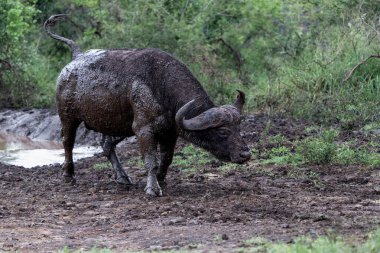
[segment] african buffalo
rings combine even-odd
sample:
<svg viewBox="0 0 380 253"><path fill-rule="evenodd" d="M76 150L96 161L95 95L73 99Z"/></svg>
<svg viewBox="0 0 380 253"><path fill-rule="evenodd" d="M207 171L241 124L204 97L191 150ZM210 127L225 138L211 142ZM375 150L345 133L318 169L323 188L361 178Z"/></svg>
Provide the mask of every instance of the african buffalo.
<svg viewBox="0 0 380 253"><path fill-rule="evenodd" d="M72 49L72 61L63 68L57 80L56 97L58 112L61 121L65 159L63 166L65 178L69 181L73 180L74 170L72 154L77 128L82 121L88 128L103 134L102 146L105 154L112 164L119 182L131 183L130 177L123 169L115 153L115 145L124 138L135 135L139 144L145 167L148 171L147 184L145 190L147 194L155 196L163 195L159 183L164 180L169 166L172 161L174 149L178 136L207 150L221 160L242 163L250 159L250 150L241 137L239 128L241 113L245 100L245 95L241 90L234 104L216 107L198 81L184 64L169 54L158 49L145 48L139 49L96 49L82 52L75 42L51 32L50 28L59 20L64 19L67 15L61 14L52 16L45 22L44 27L48 35L67 44Z"/></svg>

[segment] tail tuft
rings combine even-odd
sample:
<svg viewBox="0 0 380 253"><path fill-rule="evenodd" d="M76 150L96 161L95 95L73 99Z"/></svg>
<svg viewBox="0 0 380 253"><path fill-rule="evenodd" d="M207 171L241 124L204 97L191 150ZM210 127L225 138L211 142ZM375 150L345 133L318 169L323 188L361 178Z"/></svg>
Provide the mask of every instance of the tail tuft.
<svg viewBox="0 0 380 253"><path fill-rule="evenodd" d="M55 14L57 15L53 15L46 20L44 24L45 30L46 30L48 26L53 26L55 25L57 21L67 20L68 16L67 14Z"/></svg>

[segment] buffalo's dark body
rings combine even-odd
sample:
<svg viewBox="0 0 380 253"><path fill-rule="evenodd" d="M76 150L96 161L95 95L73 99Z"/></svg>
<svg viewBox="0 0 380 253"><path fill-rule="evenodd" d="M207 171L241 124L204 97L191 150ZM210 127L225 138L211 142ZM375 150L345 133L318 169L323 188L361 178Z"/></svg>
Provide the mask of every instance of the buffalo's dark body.
<svg viewBox="0 0 380 253"><path fill-rule="evenodd" d="M57 87L57 102L61 119L84 121L87 127L104 134L120 136L129 136L134 135L132 124L136 113L144 114L148 121L154 120L158 117L162 118L154 123L156 134L175 130L174 124L175 112L192 98L197 98L197 110L189 113L188 118L194 116L200 111L204 111L214 106L205 91L184 64L175 59L170 55L158 49L119 49L117 50L91 50L80 55L65 67L58 78Z"/></svg>

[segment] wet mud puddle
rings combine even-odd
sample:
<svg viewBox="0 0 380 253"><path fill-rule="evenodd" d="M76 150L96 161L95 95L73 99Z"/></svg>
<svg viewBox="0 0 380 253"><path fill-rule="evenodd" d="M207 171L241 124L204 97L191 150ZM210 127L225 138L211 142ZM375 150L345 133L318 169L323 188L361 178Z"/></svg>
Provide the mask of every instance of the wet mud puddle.
<svg viewBox="0 0 380 253"><path fill-rule="evenodd" d="M36 140L23 136L19 136L14 134L4 133L0 133L0 162L20 166L27 168L31 168L37 166L47 165L59 163L63 163L64 159L64 152L62 144L54 141ZM92 156L97 153L101 152L101 149L97 147L83 146L79 146L74 148L73 152L74 160Z"/></svg>

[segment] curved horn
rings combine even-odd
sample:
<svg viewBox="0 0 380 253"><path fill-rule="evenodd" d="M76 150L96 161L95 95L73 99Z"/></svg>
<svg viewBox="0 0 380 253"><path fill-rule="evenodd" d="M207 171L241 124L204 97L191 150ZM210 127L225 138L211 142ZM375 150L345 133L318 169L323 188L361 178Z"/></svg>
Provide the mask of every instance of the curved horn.
<svg viewBox="0 0 380 253"><path fill-rule="evenodd" d="M225 120L224 119L224 113L222 109L220 108L212 108L208 110L193 118L187 120L183 119L182 125L185 130L189 130L193 131L202 130L219 126L223 124Z"/></svg>
<svg viewBox="0 0 380 253"><path fill-rule="evenodd" d="M223 123L223 117L221 117L222 111L218 108L212 108L204 112L199 115L187 120L185 117L189 110L192 106L195 100L194 99L182 106L177 112L175 118L176 124L185 130L195 131L196 130L202 130L219 125Z"/></svg>
<svg viewBox="0 0 380 253"><path fill-rule="evenodd" d="M194 131L204 130L210 128L214 128L222 125L226 123L229 123L240 120L240 114L235 106L230 105L226 105L209 109L198 115L190 119L185 119L185 117L188 112L194 101L194 99L180 108L176 114L175 118L177 125L185 130Z"/></svg>
<svg viewBox="0 0 380 253"><path fill-rule="evenodd" d="M236 91L239 93L236 100L233 105L233 106L237 108L240 114L242 113L243 106L245 103L245 93L239 90Z"/></svg>
<svg viewBox="0 0 380 253"><path fill-rule="evenodd" d="M199 115L187 120L182 118L182 127L186 130L193 130L191 131L200 130L204 130L210 128L214 128L222 125L228 123L236 122L240 120L240 114L235 106L229 105L223 105L223 106L211 108L200 114Z"/></svg>
<svg viewBox="0 0 380 253"><path fill-rule="evenodd" d="M178 126L182 127L183 129L183 120L185 116L194 102L195 102L195 99L193 99L181 107L177 112L175 116L175 120Z"/></svg>

